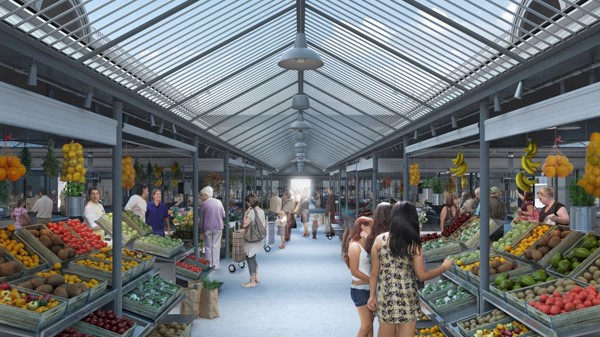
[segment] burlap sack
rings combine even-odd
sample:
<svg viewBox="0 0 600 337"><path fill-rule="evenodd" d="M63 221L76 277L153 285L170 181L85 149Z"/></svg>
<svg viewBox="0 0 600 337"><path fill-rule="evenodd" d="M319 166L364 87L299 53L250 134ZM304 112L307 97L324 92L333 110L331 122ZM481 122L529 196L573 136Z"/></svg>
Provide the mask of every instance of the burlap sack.
<svg viewBox="0 0 600 337"><path fill-rule="evenodd" d="M218 288L214 289L209 289L203 288L200 295L200 300L199 317L211 319L215 318L219 316L218 301Z"/></svg>

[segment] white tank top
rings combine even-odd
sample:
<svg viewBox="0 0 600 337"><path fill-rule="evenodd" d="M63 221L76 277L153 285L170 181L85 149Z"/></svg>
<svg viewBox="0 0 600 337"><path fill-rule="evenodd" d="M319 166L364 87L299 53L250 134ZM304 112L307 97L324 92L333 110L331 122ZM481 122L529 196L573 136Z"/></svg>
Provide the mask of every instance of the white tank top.
<svg viewBox="0 0 600 337"><path fill-rule="evenodd" d="M361 250L359 257L359 264L358 269L369 277L371 265L370 263L370 259L365 249L359 244L355 242L350 243L353 244L357 244L360 246ZM352 276L353 281L360 281L360 279L355 277L356 276Z"/></svg>

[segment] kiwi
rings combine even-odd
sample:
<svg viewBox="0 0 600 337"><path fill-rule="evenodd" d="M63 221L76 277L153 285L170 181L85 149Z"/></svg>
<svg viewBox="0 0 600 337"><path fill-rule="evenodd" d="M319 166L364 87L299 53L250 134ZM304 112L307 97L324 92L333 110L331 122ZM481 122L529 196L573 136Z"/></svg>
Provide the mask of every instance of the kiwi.
<svg viewBox="0 0 600 337"><path fill-rule="evenodd" d="M562 232L561 233L561 238L564 238L572 232L570 230L566 230Z"/></svg>
<svg viewBox="0 0 600 337"><path fill-rule="evenodd" d="M57 255L60 260L66 260L69 256L68 250L66 249L60 249L56 255Z"/></svg>
<svg viewBox="0 0 600 337"><path fill-rule="evenodd" d="M50 285L54 288L55 288L65 283L65 279L63 275L53 274L55 275L51 275L46 279L46 283Z"/></svg>
<svg viewBox="0 0 600 337"><path fill-rule="evenodd" d="M53 245L62 245L63 243L62 239L57 235L53 235L50 237Z"/></svg>
<svg viewBox="0 0 600 337"><path fill-rule="evenodd" d="M74 249L70 247L69 247L67 248L66 248L68 252L68 257L71 258L75 256L76 254L76 253L75 249Z"/></svg>
<svg viewBox="0 0 600 337"><path fill-rule="evenodd" d="M88 290L88 288L85 284L81 282L82 283L75 283L76 286L79 287L79 288L82 293Z"/></svg>
<svg viewBox="0 0 600 337"><path fill-rule="evenodd" d="M0 256L0 264L3 263L7 262L8 261L4 256Z"/></svg>
<svg viewBox="0 0 600 337"><path fill-rule="evenodd" d="M562 232L558 229L555 229L551 231L550 235L551 237L558 236L560 239L561 233Z"/></svg>
<svg viewBox="0 0 600 337"><path fill-rule="evenodd" d="M52 231L46 228L43 228L39 230L39 234L40 238L43 236L49 236L53 234Z"/></svg>
<svg viewBox="0 0 600 337"><path fill-rule="evenodd" d="M543 246L538 249L538 251L539 251L543 254L541 255L546 255L550 250L551 249L547 246Z"/></svg>
<svg viewBox="0 0 600 337"><path fill-rule="evenodd" d="M31 281L33 288L38 288L40 286L45 284L46 282L46 280L42 278L39 278L35 277L37 278L32 278Z"/></svg>
<svg viewBox="0 0 600 337"><path fill-rule="evenodd" d="M77 296L81 294L81 289L73 284L69 284L68 286L67 284L66 290L68 294L68 297L71 298Z"/></svg>
<svg viewBox="0 0 600 337"><path fill-rule="evenodd" d="M61 246L57 245L53 245L50 249L56 256L58 253L62 248Z"/></svg>
<svg viewBox="0 0 600 337"><path fill-rule="evenodd" d="M55 289L53 294L60 297L67 298L68 298L68 293L65 288L61 287Z"/></svg>
<svg viewBox="0 0 600 337"><path fill-rule="evenodd" d="M36 237L39 237L39 232L37 230L33 229L29 229L30 233Z"/></svg>
<svg viewBox="0 0 600 337"><path fill-rule="evenodd" d="M527 248L524 252L525 259L526 258L530 259L532 258L531 254L532 252L532 248Z"/></svg>
<svg viewBox="0 0 600 337"><path fill-rule="evenodd" d="M52 240L47 236L40 236L39 239L40 242L46 247L50 248L52 245Z"/></svg>
<svg viewBox="0 0 600 337"><path fill-rule="evenodd" d="M26 281L24 282L23 282L17 285L19 287L32 290L34 289L33 286L33 285L30 281Z"/></svg>
<svg viewBox="0 0 600 337"><path fill-rule="evenodd" d="M35 291L43 293L53 293L54 289L51 285L47 284L46 284L36 287Z"/></svg>
<svg viewBox="0 0 600 337"><path fill-rule="evenodd" d="M494 259L491 264L492 269L493 268L497 268L496 269L502 265L502 262L499 260L498 259Z"/></svg>
<svg viewBox="0 0 600 337"><path fill-rule="evenodd" d="M538 244L541 246L547 246L548 244L548 242L550 238L547 236L543 236L539 239Z"/></svg>
<svg viewBox="0 0 600 337"><path fill-rule="evenodd" d="M498 272L498 270L494 268L490 268L489 273L491 275L497 274Z"/></svg>
<svg viewBox="0 0 600 337"><path fill-rule="evenodd" d="M12 263L11 262L8 262L0 264L0 276L9 276L13 274L14 272L14 268Z"/></svg>
<svg viewBox="0 0 600 337"><path fill-rule="evenodd" d="M549 240L548 245L548 247L552 248L551 249L556 247L559 243L560 245L561 240L560 236L554 236Z"/></svg>

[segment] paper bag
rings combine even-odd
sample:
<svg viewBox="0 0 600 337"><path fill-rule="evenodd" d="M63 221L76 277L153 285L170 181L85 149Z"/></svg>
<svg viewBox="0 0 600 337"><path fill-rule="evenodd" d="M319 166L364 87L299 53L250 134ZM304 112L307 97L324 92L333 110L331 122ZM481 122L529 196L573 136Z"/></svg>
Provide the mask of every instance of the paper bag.
<svg viewBox="0 0 600 337"><path fill-rule="evenodd" d="M200 299L199 295L201 291L196 289L190 288L185 288L182 292L182 296L183 296L180 307L180 315L187 315L192 316L195 318L199 317Z"/></svg>
<svg viewBox="0 0 600 337"><path fill-rule="evenodd" d="M203 288L200 295L200 300L199 317L211 319L215 318L219 316L218 303L218 288L213 289L209 289Z"/></svg>

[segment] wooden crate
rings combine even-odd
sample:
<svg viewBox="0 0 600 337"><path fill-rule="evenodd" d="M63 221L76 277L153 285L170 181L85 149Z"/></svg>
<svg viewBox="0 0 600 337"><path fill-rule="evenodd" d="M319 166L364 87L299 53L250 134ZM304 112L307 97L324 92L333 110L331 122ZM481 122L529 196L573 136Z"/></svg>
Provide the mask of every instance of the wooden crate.
<svg viewBox="0 0 600 337"><path fill-rule="evenodd" d="M177 337L191 337L191 335L192 323L188 323L190 324L187 324L187 327L182 334ZM151 333L158 330L158 326L157 326L149 333ZM164 324L166 324L165 322Z"/></svg>
<svg viewBox="0 0 600 337"><path fill-rule="evenodd" d="M14 255L10 254L14 259L14 261L18 261L25 274L32 274L36 272L47 268L49 264L48 260L47 260L40 254L27 242L18 236L14 234L13 239L17 242L23 244L24 248L23 248L30 256L37 255L39 256L39 265L34 267L29 268L24 266Z"/></svg>
<svg viewBox="0 0 600 337"><path fill-rule="evenodd" d="M441 297L432 298L429 303L431 308L438 314L444 314L451 311L458 311L463 307L476 305L476 296L470 295L462 299L445 304L439 306L435 305L435 299L436 299ZM440 296L443 297L446 295L442 295L444 296Z"/></svg>
<svg viewBox="0 0 600 337"><path fill-rule="evenodd" d="M510 277L522 275L530 273L533 271L533 267L531 265L527 264L515 259L510 259L513 263L517 264L517 268L509 271L505 272ZM479 276L469 272L469 276L472 283L479 284ZM489 280L493 283L498 276L503 273L497 273L489 276Z"/></svg>
<svg viewBox="0 0 600 337"><path fill-rule="evenodd" d="M88 291L83 292L79 295L71 298L67 298L56 296L57 298L61 298L66 302L67 306L66 312L70 313L84 306L87 302L89 295L89 289ZM35 278L40 279L44 279L43 277L39 277L34 275L30 275L19 279L15 280L9 284L13 285L17 289L21 290L19 291L30 290L23 288L16 286L23 282L28 281ZM34 292L37 293L42 294L44 293Z"/></svg>
<svg viewBox="0 0 600 337"><path fill-rule="evenodd" d="M0 323L29 331L38 332L47 326L61 319L65 315L67 307L66 301L60 297L50 296L61 303L57 306L44 312L40 313L12 306L0 304ZM27 294L41 295L39 293L26 289L21 291Z"/></svg>
<svg viewBox="0 0 600 337"><path fill-rule="evenodd" d="M113 229L112 220L105 214L103 214L100 218L96 220L96 224L99 226L112 237L114 232ZM128 244L136 238L137 238L137 235L133 236L130 236L125 233L122 232L122 241L123 245L127 245Z"/></svg>
<svg viewBox="0 0 600 337"><path fill-rule="evenodd" d="M56 254L52 252L49 248L42 244L40 240L33 235L28 229L24 228L23 229L16 231L15 234L17 237L31 245L31 247L37 251L39 255L43 257L52 264L58 263L62 263L67 260L60 260ZM47 229L46 225L42 225L38 227L41 229ZM68 246L63 244L65 248Z"/></svg>
<svg viewBox="0 0 600 337"><path fill-rule="evenodd" d="M447 294L448 290L455 289L458 287L456 284L452 283L449 287L436 291L429 293L423 293L420 291L421 296L424 300L429 301L433 298L438 298L443 295Z"/></svg>
<svg viewBox="0 0 600 337"><path fill-rule="evenodd" d="M146 252L155 255L167 258L169 258L173 256L177 253L182 250L183 244L171 249L168 249L164 247L158 247L139 240L135 240L134 243L133 249Z"/></svg>
<svg viewBox="0 0 600 337"><path fill-rule="evenodd" d="M479 221L479 217L475 216L473 216L470 218L462 225L454 232L447 238L457 241L463 231L470 227L474 222ZM458 229L460 229L460 234L458 230Z"/></svg>
<svg viewBox="0 0 600 337"><path fill-rule="evenodd" d="M437 240L439 240L448 242L448 244L442 247L428 250L424 251L424 258L426 262L432 261L444 258L450 255L456 254L460 252L461 250L460 244L457 241L450 240L443 237Z"/></svg>
<svg viewBox="0 0 600 337"><path fill-rule="evenodd" d="M72 326L73 329L86 334L96 337L132 337L137 324L135 324L128 330L123 334L118 334L113 332L99 327L82 321L79 321Z"/></svg>
<svg viewBox="0 0 600 337"><path fill-rule="evenodd" d="M144 236L149 234L153 231L149 228L145 229L141 227L132 219L131 219L127 213L123 212L122 217L123 221L127 223L130 227L137 231L139 236Z"/></svg>
<svg viewBox="0 0 600 337"><path fill-rule="evenodd" d="M474 248L478 246L480 241L481 229L474 234L474 235L470 236L468 240L464 241L457 240L459 241L459 242L463 244L467 247L470 248ZM489 219L489 233L490 235L500 228L500 227L493 219Z"/></svg>
<svg viewBox="0 0 600 337"><path fill-rule="evenodd" d="M89 294L87 302L90 302L105 293L108 285L108 282L105 280L95 278L98 282L97 286L93 288L88 288ZM75 271L67 269L63 269L63 274L72 274L77 276L83 281L89 282L92 277L87 276Z"/></svg>
<svg viewBox="0 0 600 337"><path fill-rule="evenodd" d="M154 320L165 311L170 304L171 304L181 296L181 289L179 289L177 293L173 294L168 300L163 303L160 307L156 308L141 304L137 302L131 300L124 296L123 299L123 309L127 310L148 318ZM139 295L139 291L135 290L132 292L137 292Z"/></svg>
<svg viewBox="0 0 600 337"><path fill-rule="evenodd" d="M514 242L511 246L511 252L506 252L506 253L511 255L513 256L517 256L523 260L528 262L528 260L524 258L523 254L521 254L517 255L512 253L512 252L524 239L528 238L532 234L535 229L541 225L547 225L542 223L537 223L528 230L525 235L524 235L518 240ZM550 231L549 229L544 235L547 235Z"/></svg>
<svg viewBox="0 0 600 337"><path fill-rule="evenodd" d="M589 258L588 258L583 262L570 274L568 275L572 275L571 277L577 281L581 281L583 283L587 285L590 284L587 282L583 282L583 280L577 280L577 277L581 276L586 272L588 271L589 267L595 265L595 261L599 258L600 258L600 249L598 249L592 253Z"/></svg>
<svg viewBox="0 0 600 337"><path fill-rule="evenodd" d="M531 286L509 291L504 293L505 300L510 303L524 311L526 311L526 302L524 299L520 299L516 294L520 292L528 290L532 290L536 287L546 287L555 284L558 280L548 281ZM581 286L586 286L582 282L574 281ZM567 278L562 278L562 280L567 280Z"/></svg>
<svg viewBox="0 0 600 337"><path fill-rule="evenodd" d="M551 257L557 252L562 252L566 247L570 247L576 242L580 240L585 234L580 232L575 231L571 231L566 237L562 239L560 243L546 254L544 256L540 261L534 262L538 264L544 268L549 268L550 264ZM567 226L557 225L550 230L557 228L562 228L566 230L570 227ZM537 249L538 245L538 241L534 245ZM544 236L549 235L547 232Z"/></svg>
<svg viewBox="0 0 600 337"><path fill-rule="evenodd" d="M507 324L512 322L516 320L515 319L511 317L507 317L503 319L502 320L484 325L480 327L476 330L466 331L459 326L459 329L462 335L466 337L474 336L474 335L477 330L485 330L483 329L493 330L499 324ZM528 326L529 331L525 333L518 335L520 337L531 337L536 336L536 332L529 327ZM521 324L523 324L522 321Z"/></svg>
<svg viewBox="0 0 600 337"><path fill-rule="evenodd" d="M598 317L600 314L600 305L590 307L578 310L555 315L547 315L526 303L527 314L553 329L563 328L569 326L574 327L580 325L585 325L585 323L593 322L597 322Z"/></svg>
<svg viewBox="0 0 600 337"><path fill-rule="evenodd" d="M144 270L144 264L134 259L123 257L124 260L128 260L137 262L138 263L137 266L131 268L131 275L130 280L135 278L142 274L142 273Z"/></svg>
<svg viewBox="0 0 600 337"><path fill-rule="evenodd" d="M14 256L10 254L5 250L4 251L6 252L1 255L8 261L15 262L19 265L21 270L9 276L0 277L0 283L2 282L6 282L19 278L23 275L25 274L25 272L22 265Z"/></svg>
<svg viewBox="0 0 600 337"><path fill-rule="evenodd" d="M499 324L509 323L513 321L513 318L507 315L506 317L500 320L494 321L487 324L479 327L475 330L467 330L460 324L470 320L474 318L486 316L486 315L491 313L493 311L489 311L479 316L473 315L468 317L457 322L457 327L462 336L467 337L475 336L474 335L477 330L482 329L488 328L488 326L494 327Z"/></svg>
<svg viewBox="0 0 600 337"><path fill-rule="evenodd" d="M81 265L76 263L79 260L83 260L87 259L105 262L105 261L87 257L83 256L76 259L70 262L68 266L68 269L76 272L85 276L92 277L98 280L104 280L108 282L108 285L112 287L112 272L102 270ZM122 273L122 278L123 284L131 280L132 271L133 270L129 269Z"/></svg>
<svg viewBox="0 0 600 337"><path fill-rule="evenodd" d="M583 270L585 265L589 262L589 260L597 258L600 254L600 249L597 249L576 268L566 275L562 275L562 274L558 272L556 268L549 264L547 270L555 274L568 277L569 278L573 278ZM581 247L585 235L580 237L577 241L568 246L564 246L562 251L557 250L555 253L561 253L564 257L564 255L569 253L572 249Z"/></svg>

